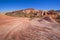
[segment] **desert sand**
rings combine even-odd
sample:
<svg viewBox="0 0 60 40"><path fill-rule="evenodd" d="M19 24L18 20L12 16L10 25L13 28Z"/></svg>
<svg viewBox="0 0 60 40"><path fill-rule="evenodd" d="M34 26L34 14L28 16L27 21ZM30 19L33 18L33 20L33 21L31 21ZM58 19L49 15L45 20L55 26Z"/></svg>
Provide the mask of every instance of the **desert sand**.
<svg viewBox="0 0 60 40"><path fill-rule="evenodd" d="M50 17L36 18L35 18L31 20L29 18L19 17L21 18L7 16L5 15L0 15L0 40L60 40L60 27L59 23L58 23Z"/></svg>

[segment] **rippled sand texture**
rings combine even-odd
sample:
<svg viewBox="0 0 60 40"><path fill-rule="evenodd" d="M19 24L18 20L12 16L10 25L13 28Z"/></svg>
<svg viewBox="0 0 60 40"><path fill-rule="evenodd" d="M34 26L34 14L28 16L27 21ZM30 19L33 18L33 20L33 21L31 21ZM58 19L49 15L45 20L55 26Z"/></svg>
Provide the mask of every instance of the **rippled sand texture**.
<svg viewBox="0 0 60 40"><path fill-rule="evenodd" d="M16 18L3 15L0 15L0 40L60 40L60 25L51 18L47 17L46 17L39 19L41 18L36 18L31 20L28 18L21 18L23 17L19 18Z"/></svg>

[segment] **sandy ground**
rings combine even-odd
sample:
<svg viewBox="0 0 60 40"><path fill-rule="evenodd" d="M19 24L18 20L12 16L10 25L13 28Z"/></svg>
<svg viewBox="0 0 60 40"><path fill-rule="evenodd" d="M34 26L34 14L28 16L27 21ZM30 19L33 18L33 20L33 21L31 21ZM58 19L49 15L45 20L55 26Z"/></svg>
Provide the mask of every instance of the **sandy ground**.
<svg viewBox="0 0 60 40"><path fill-rule="evenodd" d="M51 18L48 17L47 19L49 20L46 20L46 18L41 18L43 19L37 18L30 20L29 18L25 18L21 17L20 18L7 16L5 15L0 15L0 40L60 40L60 25Z"/></svg>

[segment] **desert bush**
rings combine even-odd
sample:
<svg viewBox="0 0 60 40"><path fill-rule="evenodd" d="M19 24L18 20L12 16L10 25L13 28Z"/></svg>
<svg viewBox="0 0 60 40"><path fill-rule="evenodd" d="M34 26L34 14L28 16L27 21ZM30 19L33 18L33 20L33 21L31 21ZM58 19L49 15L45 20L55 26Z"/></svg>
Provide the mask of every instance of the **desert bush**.
<svg viewBox="0 0 60 40"><path fill-rule="evenodd" d="M59 16L55 19L60 19L60 15L57 15Z"/></svg>

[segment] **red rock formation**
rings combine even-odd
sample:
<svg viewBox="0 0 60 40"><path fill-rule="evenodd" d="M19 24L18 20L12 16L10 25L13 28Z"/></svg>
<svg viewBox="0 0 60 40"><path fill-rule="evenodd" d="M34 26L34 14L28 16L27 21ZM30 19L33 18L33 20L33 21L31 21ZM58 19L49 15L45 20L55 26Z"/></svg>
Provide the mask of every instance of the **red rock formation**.
<svg viewBox="0 0 60 40"><path fill-rule="evenodd" d="M16 18L3 15L0 15L0 40L60 40L60 26L56 21L55 23L52 19L51 21L52 18L46 17L39 19L41 18L37 18L30 20L28 19L30 18Z"/></svg>

